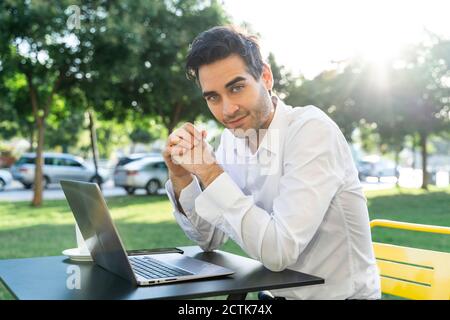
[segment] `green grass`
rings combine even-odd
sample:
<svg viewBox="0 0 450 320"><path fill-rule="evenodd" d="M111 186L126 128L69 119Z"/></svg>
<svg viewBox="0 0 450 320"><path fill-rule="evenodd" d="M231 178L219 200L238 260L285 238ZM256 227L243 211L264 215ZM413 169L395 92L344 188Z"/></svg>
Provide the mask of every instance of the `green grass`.
<svg viewBox="0 0 450 320"><path fill-rule="evenodd" d="M0 259L4 259L56 255L61 255L61 251L75 246L74 218L65 200L45 201L45 205L38 209L30 207L29 202L0 203ZM153 247L163 247L192 245L178 226L172 216L170 204L165 196L154 197L140 196L110 198L106 200L127 249L137 249ZM418 190L396 189L366 192L371 219L379 218L418 223L450 226L450 188L445 189L432 189L428 192ZM394 231L383 228L376 228L373 233L373 241L384 242L442 251L450 252L450 236L439 236L398 230ZM228 241L222 249L236 254L245 255L243 251L232 241ZM0 283L0 299L12 299L12 297ZM253 299L257 297L253 292L248 298Z"/></svg>
<svg viewBox="0 0 450 320"><path fill-rule="evenodd" d="M450 188L442 189L432 188L429 192L413 189L392 189L367 193L369 211L371 220L376 219L387 219L406 222L444 226L450 226ZM381 242L439 251L450 252L450 236L383 228L378 227L373 230L372 234L374 242Z"/></svg>

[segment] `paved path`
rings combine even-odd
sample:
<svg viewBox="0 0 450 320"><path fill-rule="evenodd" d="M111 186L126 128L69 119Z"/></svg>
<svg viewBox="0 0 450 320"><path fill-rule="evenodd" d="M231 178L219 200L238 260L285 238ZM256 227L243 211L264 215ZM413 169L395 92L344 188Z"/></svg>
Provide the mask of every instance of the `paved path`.
<svg viewBox="0 0 450 320"><path fill-rule="evenodd" d="M31 201L33 196L33 191L24 189L21 183L13 180L13 183L7 186L4 191L0 192L0 202L4 202ZM59 184L51 184L48 188L44 190L44 200L65 199L64 194ZM112 180L108 180L103 186L102 190L105 197L123 196L127 194L123 188L115 187ZM135 194L146 194L145 189L138 189ZM164 194L166 190L163 189L159 190L159 194Z"/></svg>

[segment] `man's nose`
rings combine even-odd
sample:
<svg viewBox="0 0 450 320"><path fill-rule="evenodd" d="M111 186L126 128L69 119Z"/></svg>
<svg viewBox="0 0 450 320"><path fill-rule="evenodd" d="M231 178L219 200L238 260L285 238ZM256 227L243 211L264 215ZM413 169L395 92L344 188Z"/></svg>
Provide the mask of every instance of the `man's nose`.
<svg viewBox="0 0 450 320"><path fill-rule="evenodd" d="M224 99L223 102L223 115L228 118L232 118L235 113L239 110L239 106L231 101L227 99Z"/></svg>

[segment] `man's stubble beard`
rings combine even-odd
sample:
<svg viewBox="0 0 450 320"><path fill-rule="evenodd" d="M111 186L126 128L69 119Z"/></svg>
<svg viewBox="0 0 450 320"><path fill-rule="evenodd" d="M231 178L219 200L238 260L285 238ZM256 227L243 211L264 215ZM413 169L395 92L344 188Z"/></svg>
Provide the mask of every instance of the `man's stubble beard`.
<svg viewBox="0 0 450 320"><path fill-rule="evenodd" d="M260 131L268 128L269 124L266 125L271 113L273 105L270 95L267 95L267 91L264 86L261 86L260 94L258 100L255 105L258 107L251 109L256 111L247 115L252 117L255 122L250 124L252 125L246 129L237 128L239 129L230 129L235 137L241 139L252 139L256 136L260 136Z"/></svg>

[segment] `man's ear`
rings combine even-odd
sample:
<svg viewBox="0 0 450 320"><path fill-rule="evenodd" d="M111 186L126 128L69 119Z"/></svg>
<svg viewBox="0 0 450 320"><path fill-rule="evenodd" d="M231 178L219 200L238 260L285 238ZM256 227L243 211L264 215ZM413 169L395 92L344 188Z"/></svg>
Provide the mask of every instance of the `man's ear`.
<svg viewBox="0 0 450 320"><path fill-rule="evenodd" d="M261 77L262 80L264 85L269 92L271 92L273 88L273 76L270 65L266 63L264 63Z"/></svg>

